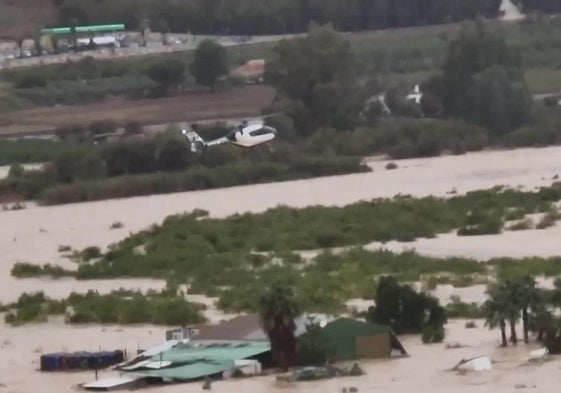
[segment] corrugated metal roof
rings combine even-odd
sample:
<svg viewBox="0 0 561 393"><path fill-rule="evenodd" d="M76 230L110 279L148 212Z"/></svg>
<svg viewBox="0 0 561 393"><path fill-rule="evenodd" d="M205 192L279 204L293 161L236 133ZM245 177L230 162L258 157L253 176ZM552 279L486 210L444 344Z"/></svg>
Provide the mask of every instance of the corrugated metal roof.
<svg viewBox="0 0 561 393"><path fill-rule="evenodd" d="M186 344L180 344L161 355L161 360L176 362L188 362L200 359L219 361L226 359L231 360L242 359L254 356L266 352L270 350L270 344L267 342L207 342L194 341ZM152 360L160 360L160 356L156 356Z"/></svg>
<svg viewBox="0 0 561 393"><path fill-rule="evenodd" d="M188 380L200 378L204 376L216 374L234 367L235 361L252 357L270 351L270 346L268 342L251 342L229 341L214 342L204 341L194 341L186 343L181 343L170 349L150 359L153 363L161 362L166 365L157 370L146 369L146 366L134 369L130 374L137 376L145 376L164 378L168 378L176 380Z"/></svg>
<svg viewBox="0 0 561 393"><path fill-rule="evenodd" d="M161 344L148 349L141 353L140 356L149 357L151 357L157 355L162 352L164 352L179 344L180 341L176 340L170 340Z"/></svg>
<svg viewBox="0 0 561 393"><path fill-rule="evenodd" d="M196 379L220 373L234 367L234 361L212 362L205 362L199 361L199 362L176 367L159 369L160 370L149 370L137 371L133 374L142 377L150 377L167 378L175 380L182 380L184 381Z"/></svg>
<svg viewBox="0 0 561 393"><path fill-rule="evenodd" d="M139 379L134 377L128 376L122 376L124 377L110 378L96 381L89 383L83 385L84 388L90 390L109 389L124 385L127 385L134 382Z"/></svg>

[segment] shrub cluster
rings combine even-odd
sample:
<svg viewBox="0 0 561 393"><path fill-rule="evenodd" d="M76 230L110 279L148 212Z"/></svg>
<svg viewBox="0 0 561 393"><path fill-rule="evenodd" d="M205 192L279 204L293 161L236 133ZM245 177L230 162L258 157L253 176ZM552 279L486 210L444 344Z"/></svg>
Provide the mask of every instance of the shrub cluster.
<svg viewBox="0 0 561 393"><path fill-rule="evenodd" d="M46 297L43 292L21 295L17 302L5 307L9 311L5 316L5 322L14 325L18 325L30 322L45 322L49 315L57 315L66 314L66 322L72 324L95 323L111 323L128 324L147 323L167 325L177 325L201 323L206 321L200 312L205 308L201 305L190 303L176 294L169 294L164 291L159 293L151 292L145 295L138 292L128 291L116 291L106 295L100 295L92 291L85 294L72 293L67 299L60 301L53 300Z"/></svg>

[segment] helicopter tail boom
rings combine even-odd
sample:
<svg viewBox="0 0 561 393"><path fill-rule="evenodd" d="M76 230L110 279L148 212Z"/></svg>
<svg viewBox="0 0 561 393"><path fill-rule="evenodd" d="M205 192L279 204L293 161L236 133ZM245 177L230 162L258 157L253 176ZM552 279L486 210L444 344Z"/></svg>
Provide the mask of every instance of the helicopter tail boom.
<svg viewBox="0 0 561 393"><path fill-rule="evenodd" d="M186 137L190 143L191 151L194 153L199 154L203 152L206 148L210 146L214 146L230 142L229 138L223 137L209 141L205 141L201 136L194 131L183 130L182 132Z"/></svg>

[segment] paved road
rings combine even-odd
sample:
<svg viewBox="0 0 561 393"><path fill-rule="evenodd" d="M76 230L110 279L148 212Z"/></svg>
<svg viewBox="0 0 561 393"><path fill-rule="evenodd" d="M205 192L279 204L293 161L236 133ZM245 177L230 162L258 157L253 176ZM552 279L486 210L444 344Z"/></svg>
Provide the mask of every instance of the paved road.
<svg viewBox="0 0 561 393"><path fill-rule="evenodd" d="M222 45L228 47L269 42L275 42L285 38L289 38L297 35L291 35L265 36L249 37L245 38L237 36L198 36L195 40L185 43L169 45L165 46L160 43L152 42L148 47L136 47L109 49L103 49L74 53L68 53L56 55L50 55L38 57L7 59L0 61L0 69L6 69L29 66L65 63L71 61L77 61L88 56L98 59L104 59L128 57L138 56L152 54L177 52L194 50L200 41L206 38L214 39Z"/></svg>

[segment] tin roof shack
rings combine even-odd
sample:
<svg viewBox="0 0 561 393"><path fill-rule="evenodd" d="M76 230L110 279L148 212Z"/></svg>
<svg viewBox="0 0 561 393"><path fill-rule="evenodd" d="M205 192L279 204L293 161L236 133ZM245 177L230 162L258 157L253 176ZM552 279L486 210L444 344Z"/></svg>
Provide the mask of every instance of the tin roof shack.
<svg viewBox="0 0 561 393"><path fill-rule="evenodd" d="M385 326L373 324L349 318L340 318L326 324L323 330L328 346L328 351L333 361L341 361L363 359L370 359L391 357L393 353L397 352L402 355L406 355L406 351L396 336L390 328Z"/></svg>
<svg viewBox="0 0 561 393"><path fill-rule="evenodd" d="M261 327L259 316L255 314L250 314L236 317L216 325L199 326L197 336L193 336L193 339L200 340L232 340L255 341L268 341L268 337ZM335 318L324 314L307 314L296 318L295 323L296 327L295 336L298 337L306 332L306 326L312 323L317 323L323 327L329 322L335 320Z"/></svg>
<svg viewBox="0 0 561 393"><path fill-rule="evenodd" d="M230 76L232 78L239 81L250 84L255 83L263 83L264 78L266 63L264 59L254 59L249 61L243 65L231 71Z"/></svg>
<svg viewBox="0 0 561 393"><path fill-rule="evenodd" d="M129 363L119 367L118 370L129 376L144 378L154 381L169 382L178 382L196 380L205 377L222 377L223 373L235 369L240 360L249 359L257 360L261 363L270 363L271 355L269 342L213 341L191 341L178 344L168 350L148 359Z"/></svg>
<svg viewBox="0 0 561 393"><path fill-rule="evenodd" d="M165 334L167 341L172 340L196 339L200 332L205 329L209 327L209 325L197 325L193 326L185 326L178 328L167 330Z"/></svg>
<svg viewBox="0 0 561 393"><path fill-rule="evenodd" d="M200 340L236 340L259 341L268 341L267 337L262 330L258 315L254 314L248 315L241 315L215 325L209 325L203 328L200 328L197 335L193 337L193 339Z"/></svg>

